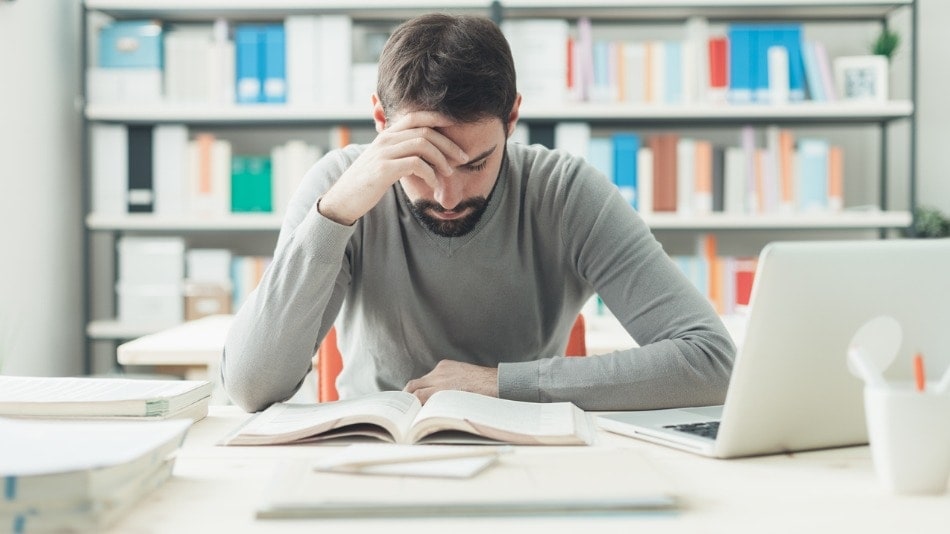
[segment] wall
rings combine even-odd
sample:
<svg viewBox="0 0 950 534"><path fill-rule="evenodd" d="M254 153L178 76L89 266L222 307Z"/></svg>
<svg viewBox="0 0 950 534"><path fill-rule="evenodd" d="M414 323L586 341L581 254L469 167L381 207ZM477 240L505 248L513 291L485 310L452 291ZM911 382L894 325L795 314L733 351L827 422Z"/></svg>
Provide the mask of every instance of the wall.
<svg viewBox="0 0 950 534"><path fill-rule="evenodd" d="M0 370L4 374L66 375L81 372L83 347L81 191L80 186L80 118L74 101L79 89L79 30L80 6L77 0L17 0L0 2L0 168Z"/></svg>
<svg viewBox="0 0 950 534"><path fill-rule="evenodd" d="M950 152L947 141L947 129L950 123L950 70L946 68L947 39L946 30L950 21L950 3L945 0L919 0L919 18L918 95L919 99L918 116L918 154L917 167L918 189L918 203L939 208L945 215L950 216Z"/></svg>

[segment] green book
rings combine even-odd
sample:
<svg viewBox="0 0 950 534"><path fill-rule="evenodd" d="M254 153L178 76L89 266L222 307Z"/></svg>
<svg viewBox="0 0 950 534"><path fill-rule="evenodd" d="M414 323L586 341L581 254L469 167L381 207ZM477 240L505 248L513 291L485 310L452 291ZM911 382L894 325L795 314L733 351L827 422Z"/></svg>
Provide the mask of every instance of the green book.
<svg viewBox="0 0 950 534"><path fill-rule="evenodd" d="M231 209L232 213L260 212L272 212L272 193L271 162L268 157L256 156L235 156L232 160Z"/></svg>

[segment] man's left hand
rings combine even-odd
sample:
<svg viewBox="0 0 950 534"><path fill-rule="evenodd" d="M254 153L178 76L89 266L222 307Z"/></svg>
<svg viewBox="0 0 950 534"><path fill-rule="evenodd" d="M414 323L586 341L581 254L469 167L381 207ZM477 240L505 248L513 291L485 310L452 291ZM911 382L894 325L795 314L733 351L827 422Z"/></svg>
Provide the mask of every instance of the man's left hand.
<svg viewBox="0 0 950 534"><path fill-rule="evenodd" d="M497 368L486 367L450 360L441 360L432 371L421 377L409 381L404 390L413 394L424 404L435 392L443 390L461 390L494 397L498 396L497 376L498 372Z"/></svg>

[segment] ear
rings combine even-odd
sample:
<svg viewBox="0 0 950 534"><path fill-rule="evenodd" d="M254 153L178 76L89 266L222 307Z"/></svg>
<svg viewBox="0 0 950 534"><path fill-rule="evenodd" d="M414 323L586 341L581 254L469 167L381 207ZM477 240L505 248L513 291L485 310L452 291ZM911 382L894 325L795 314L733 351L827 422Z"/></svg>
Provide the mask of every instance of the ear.
<svg viewBox="0 0 950 534"><path fill-rule="evenodd" d="M384 109L376 93L372 93L371 99L373 108L373 118L376 131L380 133L385 130L387 121Z"/></svg>
<svg viewBox="0 0 950 534"><path fill-rule="evenodd" d="M517 123L519 116L519 110L522 98L521 93L516 94L516 98L508 117L507 132L507 136L510 137L514 133Z"/></svg>

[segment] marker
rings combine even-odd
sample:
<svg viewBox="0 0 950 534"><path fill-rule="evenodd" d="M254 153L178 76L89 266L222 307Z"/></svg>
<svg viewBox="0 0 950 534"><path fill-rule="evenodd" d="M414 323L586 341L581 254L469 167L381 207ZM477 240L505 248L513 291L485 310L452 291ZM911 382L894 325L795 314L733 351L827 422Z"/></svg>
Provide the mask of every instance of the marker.
<svg viewBox="0 0 950 534"><path fill-rule="evenodd" d="M917 353L914 357L913 362L915 380L916 390L919 392L924 392L926 380L925 379L925 373L923 359L921 354Z"/></svg>

